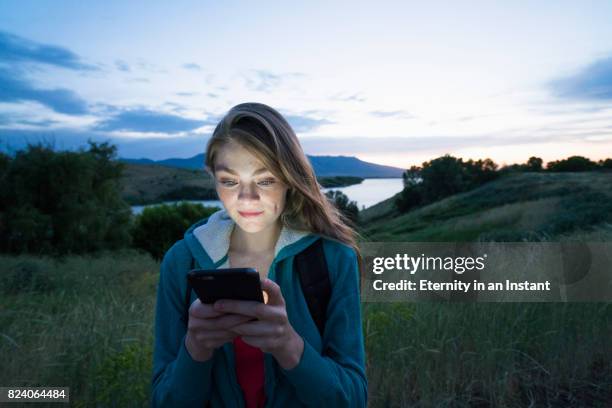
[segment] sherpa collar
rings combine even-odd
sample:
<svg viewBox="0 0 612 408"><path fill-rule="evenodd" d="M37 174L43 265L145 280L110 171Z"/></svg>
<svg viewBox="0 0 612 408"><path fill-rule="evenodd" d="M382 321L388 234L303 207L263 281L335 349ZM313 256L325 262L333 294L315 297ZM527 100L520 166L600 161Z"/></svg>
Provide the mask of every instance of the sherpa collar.
<svg viewBox="0 0 612 408"><path fill-rule="evenodd" d="M229 249L230 239L235 223L227 213L226 210L220 210L211 215L206 223L201 225L195 226L191 232L215 265L226 257ZM274 253L275 259L283 249L312 234L306 231L301 231L283 227L275 247Z"/></svg>

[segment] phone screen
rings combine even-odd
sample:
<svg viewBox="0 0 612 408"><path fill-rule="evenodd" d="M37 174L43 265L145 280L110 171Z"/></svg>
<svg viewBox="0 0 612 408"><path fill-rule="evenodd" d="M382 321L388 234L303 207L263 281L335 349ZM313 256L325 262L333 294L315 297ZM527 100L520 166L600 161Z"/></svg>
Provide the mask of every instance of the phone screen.
<svg viewBox="0 0 612 408"><path fill-rule="evenodd" d="M212 270L196 269L189 272L187 276L188 281L202 303L211 304L220 299L248 300L255 301L264 302L264 295L261 288L260 277L258 272L252 268L229 268L225 269L216 269Z"/></svg>

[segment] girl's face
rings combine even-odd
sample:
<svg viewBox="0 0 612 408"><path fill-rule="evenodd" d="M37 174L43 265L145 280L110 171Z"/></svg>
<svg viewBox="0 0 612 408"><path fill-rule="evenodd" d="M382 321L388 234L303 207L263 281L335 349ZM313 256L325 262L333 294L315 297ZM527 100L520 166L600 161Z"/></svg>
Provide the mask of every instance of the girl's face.
<svg viewBox="0 0 612 408"><path fill-rule="evenodd" d="M251 233L263 231L275 226L284 208L288 187L263 166L257 158L239 144L231 142L221 147L217 153L214 165L214 169L216 188L219 197L229 215L243 231Z"/></svg>

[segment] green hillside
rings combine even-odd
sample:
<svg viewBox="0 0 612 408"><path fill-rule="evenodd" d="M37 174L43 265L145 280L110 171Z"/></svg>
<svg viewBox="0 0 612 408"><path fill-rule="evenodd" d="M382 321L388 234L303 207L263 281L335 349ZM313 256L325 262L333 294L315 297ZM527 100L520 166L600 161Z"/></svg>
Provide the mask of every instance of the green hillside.
<svg viewBox="0 0 612 408"><path fill-rule="evenodd" d="M430 241L471 241L484 240L513 241L554 240L577 234L589 234L590 239L612 240L612 172L551 173L537 172L512 174L465 193L458 194L401 215L393 207L393 197L368 209L361 214L362 232L365 239L372 241L403 241L407 242Z"/></svg>
<svg viewBox="0 0 612 408"><path fill-rule="evenodd" d="M196 200L217 199L212 178L202 170L197 170L173 168L154 164L137 164L125 163L122 181L122 196L131 205L156 203L167 200L191 199Z"/></svg>

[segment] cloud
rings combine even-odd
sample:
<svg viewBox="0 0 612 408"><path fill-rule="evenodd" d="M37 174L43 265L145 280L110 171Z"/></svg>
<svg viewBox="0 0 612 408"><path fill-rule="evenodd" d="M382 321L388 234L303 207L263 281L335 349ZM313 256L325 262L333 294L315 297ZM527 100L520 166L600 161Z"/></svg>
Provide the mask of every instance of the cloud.
<svg viewBox="0 0 612 408"><path fill-rule="evenodd" d="M289 79L305 77L305 74L299 73L289 73L275 74L271 72L263 70L250 70L254 75L245 77L246 81L246 86L251 90L263 92L270 92L281 85L284 82Z"/></svg>
<svg viewBox="0 0 612 408"><path fill-rule="evenodd" d="M130 67L125 61L121 60L116 60L115 63L115 67L120 71L125 72L129 72L131 71Z"/></svg>
<svg viewBox="0 0 612 408"><path fill-rule="evenodd" d="M118 156L125 158L149 158L155 160L166 159L172 157L191 157L197 154L204 153L206 143L209 137L198 134L188 134L184 136L156 137L142 137L136 138L132 137L112 136L94 131L82 131L71 129L57 129L50 131L0 129L0 151L11 153L24 149L27 145L40 143L51 146L56 150L76 150L88 147L87 141L103 142L107 141L118 147Z"/></svg>
<svg viewBox="0 0 612 408"><path fill-rule="evenodd" d="M183 64L182 66L184 69L198 71L202 71L203 69L199 64L193 63L185 63L187 64Z"/></svg>
<svg viewBox="0 0 612 408"><path fill-rule="evenodd" d="M181 96L185 97L194 96L198 95L198 93L194 92L177 92L176 94L177 96Z"/></svg>
<svg viewBox="0 0 612 408"><path fill-rule="evenodd" d="M311 131L318 128L323 125L328 124L335 123L326 119L318 119L304 115L288 114L283 114L283 115L292 127L296 133L307 132Z"/></svg>
<svg viewBox="0 0 612 408"><path fill-rule="evenodd" d="M62 47L42 44L31 41L4 31L0 31L0 61L7 63L34 63L45 64L75 70L97 70L97 67L83 63L78 55L67 49Z"/></svg>
<svg viewBox="0 0 612 408"><path fill-rule="evenodd" d="M607 101L612 100L612 56L598 60L592 63L573 75L559 79L550 82L549 85L554 95L561 98L584 100L594 100Z"/></svg>
<svg viewBox="0 0 612 408"><path fill-rule="evenodd" d="M213 124L213 120L194 120L171 114L143 109L126 110L99 122L94 128L94 130L105 131L124 131L170 133L189 131L208 124Z"/></svg>
<svg viewBox="0 0 612 408"><path fill-rule="evenodd" d="M371 115L382 118L388 118L390 117L400 119L411 119L415 118L415 116L406 111L398 110L394 111L373 111L369 112Z"/></svg>
<svg viewBox="0 0 612 408"><path fill-rule="evenodd" d="M80 115L88 113L87 103L75 93L70 90L61 88L51 89L40 89L35 87L24 79L19 78L14 74L4 69L0 68L0 102L19 102L32 101L37 102L59 113L74 115Z"/></svg>
<svg viewBox="0 0 612 408"><path fill-rule="evenodd" d="M339 93L330 97L330 99L339 101L354 102L365 102L366 98L361 95L361 93L355 93L351 94L345 93Z"/></svg>

